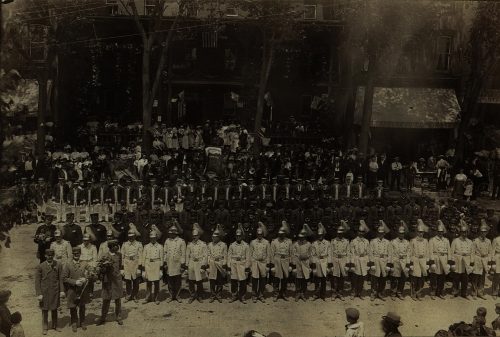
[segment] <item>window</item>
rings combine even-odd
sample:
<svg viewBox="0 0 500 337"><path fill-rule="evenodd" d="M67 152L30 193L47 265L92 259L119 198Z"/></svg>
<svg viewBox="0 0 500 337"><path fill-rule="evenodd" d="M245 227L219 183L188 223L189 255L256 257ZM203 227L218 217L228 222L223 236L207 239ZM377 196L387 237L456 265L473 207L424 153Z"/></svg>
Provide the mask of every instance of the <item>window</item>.
<svg viewBox="0 0 500 337"><path fill-rule="evenodd" d="M157 5L159 4L157 0L145 0L144 5L144 11L145 15L153 15Z"/></svg>
<svg viewBox="0 0 500 337"><path fill-rule="evenodd" d="M441 71L450 71L451 61L452 39L452 37L448 36L439 36L437 42L437 65L436 70Z"/></svg>
<svg viewBox="0 0 500 337"><path fill-rule="evenodd" d="M106 0L106 6L107 4L111 15L117 15L118 13L118 0Z"/></svg>
<svg viewBox="0 0 500 337"><path fill-rule="evenodd" d="M29 26L30 45L29 43L29 53L32 61L37 62L43 61L46 59L47 49L48 26L36 24L33 24Z"/></svg>
<svg viewBox="0 0 500 337"><path fill-rule="evenodd" d="M316 5L304 5L304 19L311 20L315 20L316 18Z"/></svg>
<svg viewBox="0 0 500 337"><path fill-rule="evenodd" d="M238 16L238 13L237 8L230 7L226 9L226 16L230 17L234 17Z"/></svg>
<svg viewBox="0 0 500 337"><path fill-rule="evenodd" d="M198 17L198 5L195 3L191 3L189 2L185 4L185 10L186 16L191 17Z"/></svg>
<svg viewBox="0 0 500 337"><path fill-rule="evenodd" d="M416 48L413 37L414 36L406 34L401 38L400 45L400 54L397 66L397 69L400 74L407 74L415 71L415 56L418 51L418 48Z"/></svg>

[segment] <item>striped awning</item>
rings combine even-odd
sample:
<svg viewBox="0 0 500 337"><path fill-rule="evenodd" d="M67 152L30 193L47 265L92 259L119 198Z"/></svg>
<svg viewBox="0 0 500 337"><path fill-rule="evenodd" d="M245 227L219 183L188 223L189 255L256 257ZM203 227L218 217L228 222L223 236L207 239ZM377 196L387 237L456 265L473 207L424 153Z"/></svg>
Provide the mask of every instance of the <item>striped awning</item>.
<svg viewBox="0 0 500 337"><path fill-rule="evenodd" d="M460 122L460 107L454 90L445 88L398 88L376 87L374 91L372 114L371 127L392 128L406 128L439 129L454 128ZM356 124L361 124L365 89L364 87L358 87L356 101L354 119Z"/></svg>

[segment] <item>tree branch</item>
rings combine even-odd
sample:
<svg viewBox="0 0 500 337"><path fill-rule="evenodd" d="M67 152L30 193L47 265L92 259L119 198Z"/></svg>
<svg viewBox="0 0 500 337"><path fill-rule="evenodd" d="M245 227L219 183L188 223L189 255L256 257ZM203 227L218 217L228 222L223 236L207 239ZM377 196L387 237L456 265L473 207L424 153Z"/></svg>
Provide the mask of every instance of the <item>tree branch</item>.
<svg viewBox="0 0 500 337"><path fill-rule="evenodd" d="M144 45L147 40L147 34L142 24L136 7L135 2L129 2L133 5L129 7L133 8L132 9L132 13L128 8L128 4L126 4L124 0L119 0L120 4L121 3L128 15L133 16L134 20L135 23L138 30L141 35Z"/></svg>

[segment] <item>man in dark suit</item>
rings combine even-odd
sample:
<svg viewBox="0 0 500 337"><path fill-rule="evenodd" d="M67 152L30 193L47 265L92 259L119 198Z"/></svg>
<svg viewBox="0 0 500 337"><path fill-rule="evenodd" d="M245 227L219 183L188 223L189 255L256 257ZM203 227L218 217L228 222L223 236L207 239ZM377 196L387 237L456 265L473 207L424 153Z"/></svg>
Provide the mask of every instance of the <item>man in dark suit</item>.
<svg viewBox="0 0 500 337"><path fill-rule="evenodd" d="M87 305L90 301L90 287L88 287L90 271L89 266L80 263L81 247L74 247L72 251L73 253L73 259L64 265L62 275L62 282L64 283L67 299L67 306L70 310L72 332L76 332L78 327L86 331L85 320L86 303Z"/></svg>
<svg viewBox="0 0 500 337"><path fill-rule="evenodd" d="M64 290L62 280L62 264L54 260L54 250L50 249L45 250L46 261L42 262L37 268L35 275L35 289L42 313L42 334L46 336L48 328L48 312L51 311L52 324L52 328L57 331L61 331L57 326L57 310L60 305L60 297L64 298Z"/></svg>

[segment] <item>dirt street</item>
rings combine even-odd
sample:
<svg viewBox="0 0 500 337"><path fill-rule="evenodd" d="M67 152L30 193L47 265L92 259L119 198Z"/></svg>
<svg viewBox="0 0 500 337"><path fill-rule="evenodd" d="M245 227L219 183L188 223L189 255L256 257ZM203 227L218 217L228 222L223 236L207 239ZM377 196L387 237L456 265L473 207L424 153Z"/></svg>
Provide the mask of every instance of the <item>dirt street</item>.
<svg viewBox="0 0 500 337"><path fill-rule="evenodd" d="M287 302L280 301L275 303L269 298L265 304L260 303L254 304L250 301L245 305L238 303L200 303L188 304L186 300L180 304L167 304L164 300L160 305L136 303L132 302L124 304L124 326L119 326L112 320L114 316L111 311L106 325L98 327L92 323L99 313L101 301L98 297L89 305L87 321L90 325L87 331L79 331L75 335L69 326L69 312L63 300L60 322L64 331L59 333L49 329L49 336L159 336L241 336L245 330L253 329L266 333L277 331L287 337L295 336L300 337L343 336L345 320L344 309L350 306L358 308L361 313L361 320L366 324L366 336L378 336L382 334L379 325L380 317L388 311L395 311L401 314L404 324L400 330L404 336L433 336L438 329L446 329L450 323L462 320L470 322L477 306L485 306L488 310L487 321L491 322L495 317L494 308L495 301L489 295L486 301L479 300L475 301L449 297L445 300L434 301L427 297L422 302L414 302L408 297L405 301L379 300L372 302L366 296L364 300L329 301ZM4 249L0 254L0 288L11 289L13 293L9 305L12 312L19 311L23 314L23 325L27 336L41 336L41 313L38 308L34 288L34 270L38 261L35 256L35 245L32 238L36 225L24 226L11 230L12 244L11 249ZM145 285L141 285L140 297L144 299ZM164 287L160 296L163 301L166 296L166 291ZM229 291L226 285L225 292Z"/></svg>

